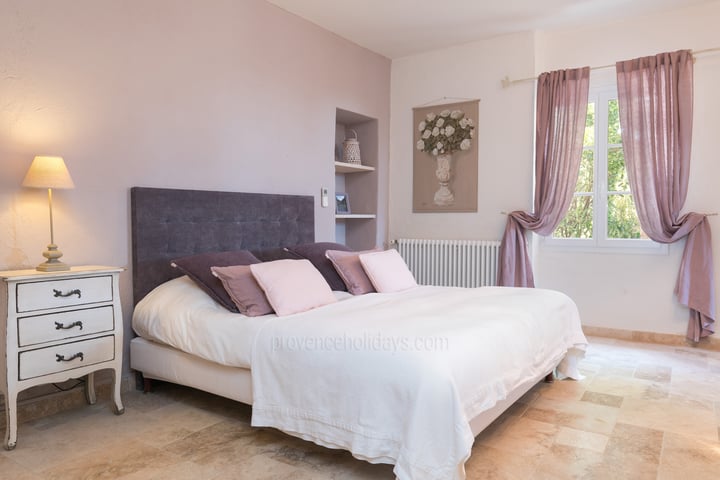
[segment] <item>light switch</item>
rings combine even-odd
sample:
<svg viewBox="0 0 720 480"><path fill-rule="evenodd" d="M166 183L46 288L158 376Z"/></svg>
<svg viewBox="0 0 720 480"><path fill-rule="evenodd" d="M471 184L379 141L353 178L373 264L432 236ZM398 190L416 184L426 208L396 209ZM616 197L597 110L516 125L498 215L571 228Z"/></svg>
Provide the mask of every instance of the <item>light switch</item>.
<svg viewBox="0 0 720 480"><path fill-rule="evenodd" d="M328 189L323 187L322 189L321 187L321 207L325 208L329 206L328 191Z"/></svg>

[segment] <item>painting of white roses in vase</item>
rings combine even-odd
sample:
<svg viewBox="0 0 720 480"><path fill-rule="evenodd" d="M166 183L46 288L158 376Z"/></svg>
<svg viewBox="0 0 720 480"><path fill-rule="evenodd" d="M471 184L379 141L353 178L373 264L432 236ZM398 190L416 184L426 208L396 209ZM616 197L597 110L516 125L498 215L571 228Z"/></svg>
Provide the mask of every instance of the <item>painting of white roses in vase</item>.
<svg viewBox="0 0 720 480"><path fill-rule="evenodd" d="M478 112L478 100L465 102L417 108L413 110L414 134L413 185L413 211L418 213L427 212L477 212L477 149L475 134Z"/></svg>

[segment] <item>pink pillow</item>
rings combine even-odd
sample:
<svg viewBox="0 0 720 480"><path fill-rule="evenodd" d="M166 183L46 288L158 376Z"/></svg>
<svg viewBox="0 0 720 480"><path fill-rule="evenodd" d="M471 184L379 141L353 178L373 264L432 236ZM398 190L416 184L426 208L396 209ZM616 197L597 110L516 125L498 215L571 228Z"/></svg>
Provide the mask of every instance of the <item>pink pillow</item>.
<svg viewBox="0 0 720 480"><path fill-rule="evenodd" d="M417 286L417 283L400 254L394 248L381 252L367 253L359 255L359 259L367 275L378 292L387 293L402 291Z"/></svg>
<svg viewBox="0 0 720 480"><path fill-rule="evenodd" d="M347 287L348 291L354 295L360 295L368 293L375 292L375 288L365 272L359 259L360 254L381 251L378 249L364 251L356 252L333 250L327 250L325 253L326 257L331 261L335 269Z"/></svg>
<svg viewBox="0 0 720 480"><path fill-rule="evenodd" d="M273 313L273 309L260 286L255 279L248 265L235 265L237 266L219 267L215 266L211 267L212 274L219 278L233 302L241 313L248 316L258 316Z"/></svg>
<svg viewBox="0 0 720 480"><path fill-rule="evenodd" d="M266 297L278 316L288 315L305 311L332 303L337 301L328 284L320 273L309 260L290 260L286 259L250 265L251 272L265 293Z"/></svg>

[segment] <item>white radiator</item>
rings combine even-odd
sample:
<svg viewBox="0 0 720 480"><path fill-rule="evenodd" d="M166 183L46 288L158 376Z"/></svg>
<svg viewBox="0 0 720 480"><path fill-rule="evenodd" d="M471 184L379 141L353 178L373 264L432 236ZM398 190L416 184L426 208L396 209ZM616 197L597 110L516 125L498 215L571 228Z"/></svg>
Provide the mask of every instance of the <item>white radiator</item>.
<svg viewBox="0 0 720 480"><path fill-rule="evenodd" d="M396 247L420 285L428 285L470 287L491 286L496 285L496 278L500 241L461 240L397 239Z"/></svg>

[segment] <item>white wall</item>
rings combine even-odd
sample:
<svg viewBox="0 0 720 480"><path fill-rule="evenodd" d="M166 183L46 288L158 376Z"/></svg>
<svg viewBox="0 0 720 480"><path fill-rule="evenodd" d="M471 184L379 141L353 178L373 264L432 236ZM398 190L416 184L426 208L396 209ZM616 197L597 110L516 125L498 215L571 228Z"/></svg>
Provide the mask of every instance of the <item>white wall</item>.
<svg viewBox="0 0 720 480"><path fill-rule="evenodd" d="M73 265L87 264L130 265L129 187L142 186L315 195L316 199L316 240L334 239L334 209L318 206L321 185L332 190L336 107L379 119L379 174L382 196L379 209L380 243L385 238L390 68L390 60L357 46L261 0L209 0L204 2L77 0L0 0L0 269L32 267L44 260L40 255L49 239L46 194L19 186L35 154L63 155L77 188L54 193L56 241L65 253L63 260ZM127 342L130 337L131 290L130 273L125 272L121 283Z"/></svg>
<svg viewBox="0 0 720 480"><path fill-rule="evenodd" d="M676 302L673 292L684 245L683 241L670 246L668 255L629 255L554 253L540 248L536 260L538 285L564 291L572 296L580 308L584 324L618 329L675 334L684 334L687 326L688 310ZM720 47L716 21L720 16L720 2L626 21L572 31L546 32L538 35L538 72L585 65L601 66L636 57L687 48L695 50ZM694 116L693 147L688 196L684 211L715 212L720 211L720 192L717 187L720 170L717 151L717 133L720 126L720 51L713 54L699 55L694 66ZM720 286L720 222L718 217L709 217L714 234L715 268L716 287Z"/></svg>
<svg viewBox="0 0 720 480"><path fill-rule="evenodd" d="M500 80L506 75L515 78L532 75L534 71L533 48L533 33L496 37L487 41L475 42L394 60L392 64L391 103L390 193L389 238L425 238L498 239L504 229L505 217L500 211L523 208L531 202L532 172L527 166L532 164L533 128L533 87L531 82L504 89ZM479 149L478 213L412 213L412 164L414 148L413 139L412 109L439 99L438 103L449 103L465 99L480 99L479 116L475 139Z"/></svg>
<svg viewBox="0 0 720 480"><path fill-rule="evenodd" d="M543 32L506 36L394 60L392 66L391 152L389 238L407 237L500 239L506 219L497 212L532 208L534 82L518 83L504 90L500 85L501 77L522 78L555 69L613 64L619 60L684 48L699 49L720 47L715 19L720 18L720 2L632 20L569 31ZM662 333L685 334L688 312L674 301L673 291L683 245L670 246L668 255L618 255L536 252L536 280L539 287L558 289L567 293L578 303L584 325ZM443 96L482 98L477 136L479 149L479 209L477 214L413 214L411 210L412 186L412 107ZM700 56L695 65L695 113L693 159L686 211L715 212L720 211L720 191L716 186L720 173L715 139L720 125L720 54ZM711 216L710 221L714 231L716 285L720 285L720 219Z"/></svg>

